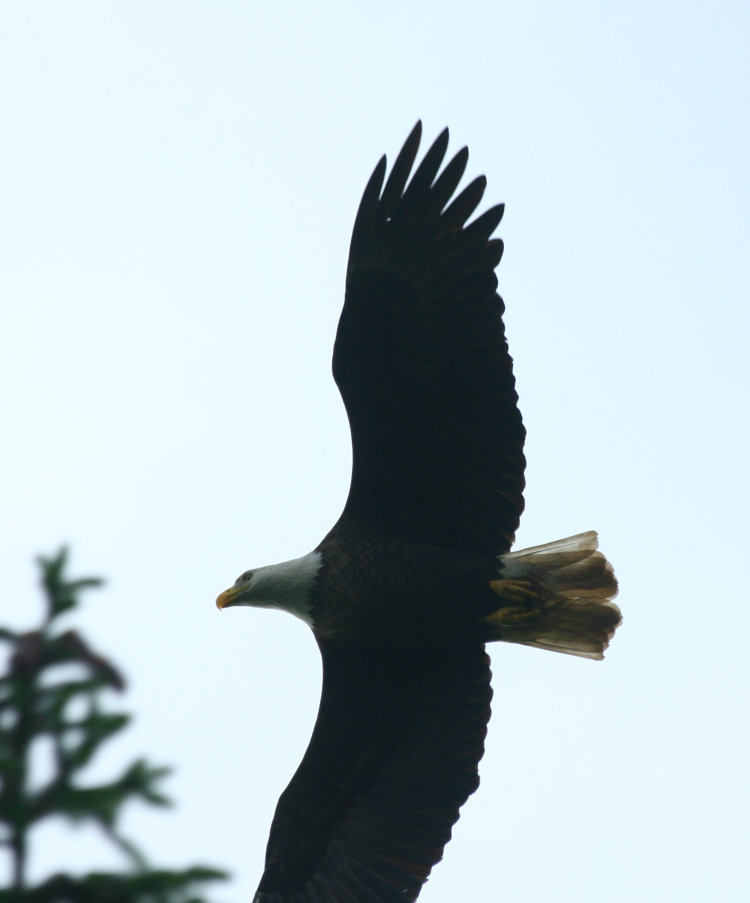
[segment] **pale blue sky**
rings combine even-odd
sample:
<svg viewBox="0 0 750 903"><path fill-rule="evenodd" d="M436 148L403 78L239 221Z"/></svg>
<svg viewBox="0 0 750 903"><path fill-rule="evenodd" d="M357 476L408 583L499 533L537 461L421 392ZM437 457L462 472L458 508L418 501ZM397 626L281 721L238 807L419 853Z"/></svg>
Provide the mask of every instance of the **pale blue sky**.
<svg viewBox="0 0 750 903"><path fill-rule="evenodd" d="M339 514L349 483L349 430L329 369L351 226L364 182L383 151L392 160L417 117L424 120L426 143L449 124L453 150L470 145L469 175L488 175L487 203L506 201L500 283L528 438L527 507L517 544L532 545L595 527L620 579L625 621L603 665L513 647L492 648L495 700L479 792L471 799L420 901L507 900L515 903L745 900L749 796L747 518L748 279L750 13L745 3L367 3L7 3L0 5L0 379L3 425L0 542L3 552L2 623L32 625L40 609L31 557L71 543L74 573L106 575L108 589L89 597L79 625L130 676L130 692L114 703L136 713L135 725L92 769L92 781L142 753L178 768L168 787L180 805L168 815L132 809L127 824L159 864L180 865L199 859L229 867L236 879L213 896L227 903L248 902L259 877L273 808L305 749L320 693L317 651L303 624L278 612L215 611L214 597L243 570L311 550ZM52 825L37 833L32 871L114 865L117 860L85 832Z"/></svg>

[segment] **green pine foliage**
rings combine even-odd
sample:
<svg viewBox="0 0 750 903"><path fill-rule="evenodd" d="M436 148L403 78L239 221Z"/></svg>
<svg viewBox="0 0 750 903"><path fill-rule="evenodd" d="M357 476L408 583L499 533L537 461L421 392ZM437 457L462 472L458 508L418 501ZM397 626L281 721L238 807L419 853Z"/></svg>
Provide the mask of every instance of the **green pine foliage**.
<svg viewBox="0 0 750 903"><path fill-rule="evenodd" d="M0 843L11 857L11 886L0 890L0 903L208 903L197 890L203 883L227 878L225 871L198 865L181 870L153 869L142 851L118 830L123 805L135 799L157 806L169 806L169 801L159 787L170 769L139 760L127 766L119 776L107 783L88 786L80 775L104 744L130 723L128 714L107 712L101 705L104 690L124 691L124 681L118 669L103 656L95 652L76 631L59 629L58 619L78 606L82 591L102 585L97 578L69 580L66 575L67 552L64 548L56 557L39 559L46 610L39 628L21 633L0 627L0 639L7 649L7 668L0 678ZM59 873L32 887L26 877L30 833L36 825L49 816L61 816L70 821L96 824L124 855L128 867L119 873L94 873L78 876ZM38 738L48 738L53 752L52 775L43 786L29 789L31 747Z"/></svg>

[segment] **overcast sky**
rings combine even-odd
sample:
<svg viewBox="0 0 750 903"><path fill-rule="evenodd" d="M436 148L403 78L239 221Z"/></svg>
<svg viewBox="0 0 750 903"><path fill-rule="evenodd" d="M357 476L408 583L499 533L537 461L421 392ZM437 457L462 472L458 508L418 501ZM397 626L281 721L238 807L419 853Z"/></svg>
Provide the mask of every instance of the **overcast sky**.
<svg viewBox="0 0 750 903"><path fill-rule="evenodd" d="M243 569L297 556L313 548L338 516L349 485L348 424L329 371L351 227L364 182L383 151L392 160L417 118L424 119L425 145L448 124L452 151L470 145L468 176L488 175L487 203L506 202L500 284L528 439L527 502L518 548L594 528L620 579L624 623L603 664L520 648L492 647L495 697L479 792L468 803L419 903L470 900L571 903L747 900L748 780L748 411L749 7L743 2L349 2L288 3L38 2L0 4L0 381L2 429L0 622L19 628L35 625L42 607L32 557L71 544L73 575L103 574L107 589L89 595L76 625L130 677L129 693L111 703L136 714L134 725L102 755L88 777L103 781L138 754L177 767L167 786L179 805L168 813L133 807L125 826L160 866L200 861L228 867L235 879L212 894L221 903L248 903L259 879L271 815L306 746L318 704L320 669L316 647L304 624L279 612L216 611L213 600ZM31 873L116 866L120 860L85 829L49 824L34 836Z"/></svg>

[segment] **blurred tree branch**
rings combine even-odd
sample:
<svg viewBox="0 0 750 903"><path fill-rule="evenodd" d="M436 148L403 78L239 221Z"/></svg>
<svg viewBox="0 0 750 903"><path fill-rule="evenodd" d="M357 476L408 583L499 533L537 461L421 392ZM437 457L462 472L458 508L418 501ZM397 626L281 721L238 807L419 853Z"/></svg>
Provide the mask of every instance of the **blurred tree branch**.
<svg viewBox="0 0 750 903"><path fill-rule="evenodd" d="M103 656L97 653L73 630L57 632L57 618L79 606L82 591L103 585L97 578L66 579L67 549L52 558L39 558L46 608L41 627L21 633L0 627L0 640L9 647L8 666L0 681L0 845L8 848L12 861L12 887L0 891L0 903L178 903L205 903L205 898L195 894L195 885L228 877L222 870L199 865L177 871L152 869L137 845L119 833L119 818L125 803L136 798L153 805L167 806L171 803L159 786L171 769L137 760L110 782L93 786L81 786L79 772L87 766L102 745L127 726L131 718L123 713L107 713L99 705L103 689L124 690L126 684L119 670ZM75 822L94 822L125 855L131 869L118 874L94 873L82 876L56 874L34 888L27 885L26 872L30 832L37 823L55 814ZM41 788L32 790L29 785L30 752L33 742L44 735L52 740L53 774ZM71 666L81 676L71 677L69 668L60 673L59 665Z"/></svg>

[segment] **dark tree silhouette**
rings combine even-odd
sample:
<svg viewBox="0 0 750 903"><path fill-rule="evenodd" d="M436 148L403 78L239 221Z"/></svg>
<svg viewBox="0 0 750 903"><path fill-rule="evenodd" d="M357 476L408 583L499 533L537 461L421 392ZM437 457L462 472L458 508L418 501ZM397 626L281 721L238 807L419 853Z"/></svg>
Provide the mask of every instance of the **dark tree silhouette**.
<svg viewBox="0 0 750 903"><path fill-rule="evenodd" d="M0 890L0 903L207 903L195 889L204 882L227 878L225 871L199 865L180 870L153 869L137 846L119 832L118 823L124 803L137 799L158 806L170 805L159 784L170 770L139 759L109 783L85 786L80 774L104 743L129 724L129 715L104 711L100 702L104 689L124 690L124 681L118 669L103 656L95 652L76 631L58 629L58 618L78 606L82 591L102 585L95 577L72 580L66 578L67 552L65 548L52 558L39 558L46 608L41 625L37 629L21 633L0 627L0 638L8 647L7 670L0 678L0 841L6 847L12 862L11 887ZM125 856L130 868L120 873L92 873L81 876L56 874L36 886L29 886L26 875L30 831L49 816L61 816L75 822L96 823ZM53 772L45 784L32 790L29 784L30 755L33 743L41 737L51 740Z"/></svg>

